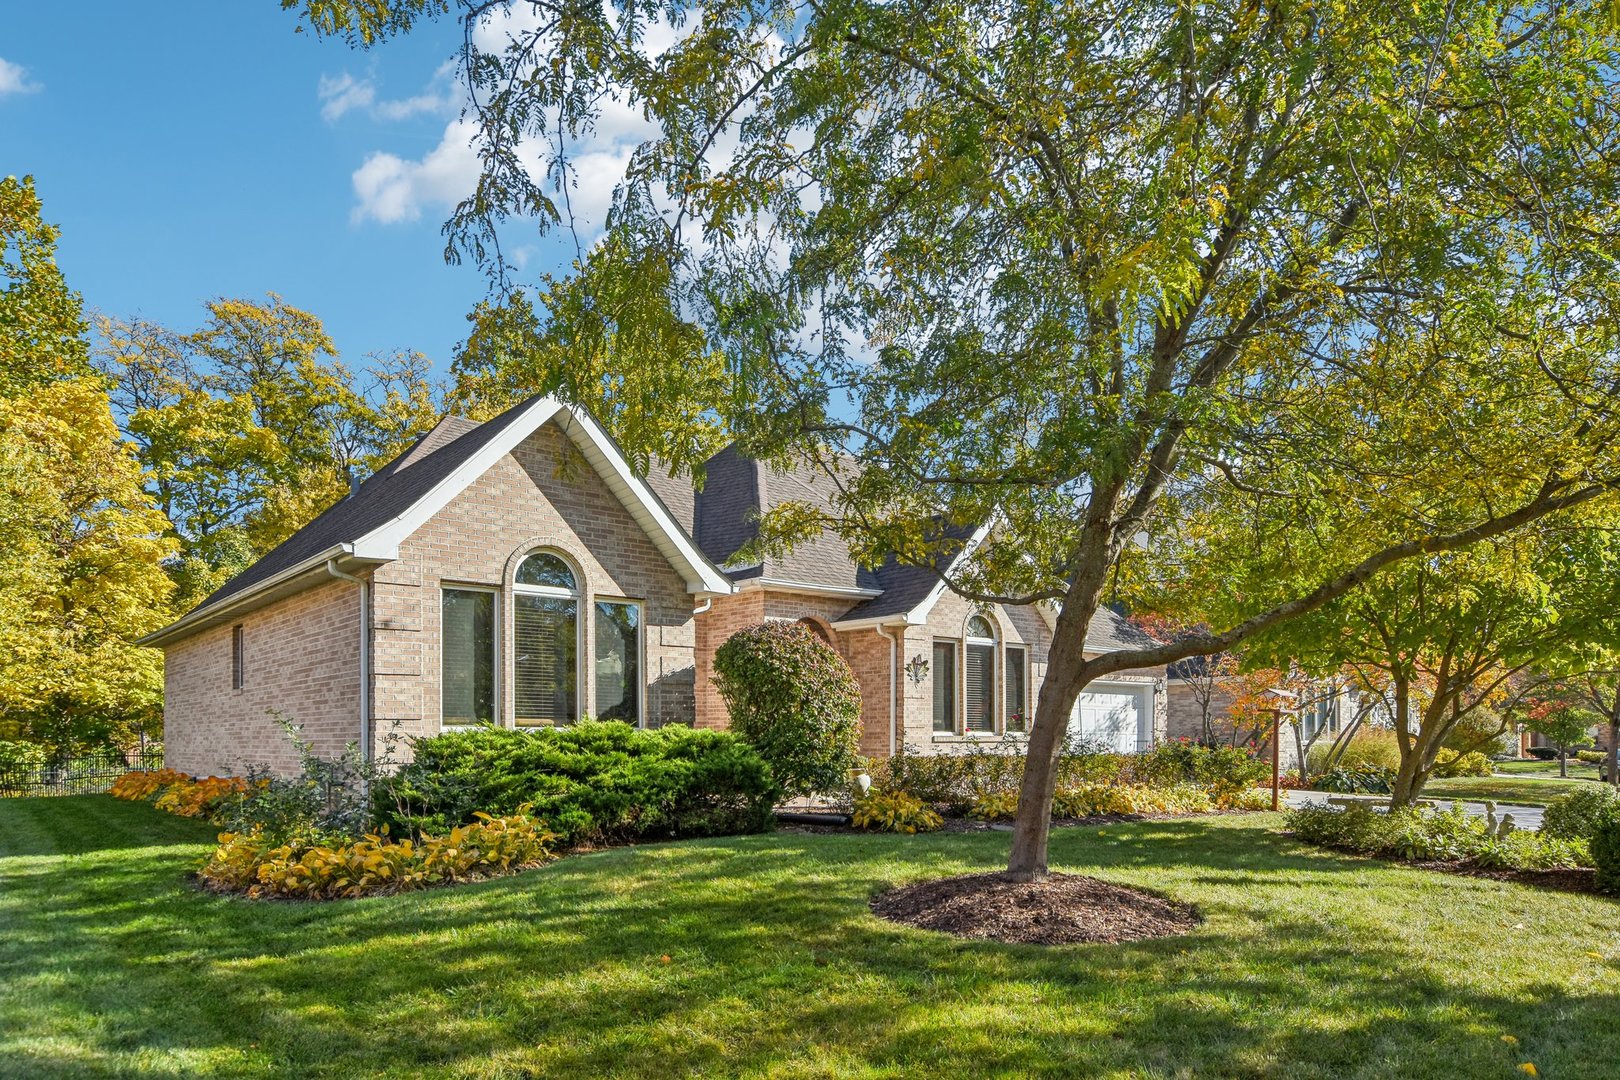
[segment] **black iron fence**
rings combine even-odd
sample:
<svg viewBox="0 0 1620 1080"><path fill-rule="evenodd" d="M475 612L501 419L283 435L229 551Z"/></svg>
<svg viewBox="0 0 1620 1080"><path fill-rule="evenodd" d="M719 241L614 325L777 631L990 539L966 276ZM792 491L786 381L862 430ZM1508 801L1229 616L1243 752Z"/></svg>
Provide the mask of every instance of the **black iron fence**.
<svg viewBox="0 0 1620 1080"><path fill-rule="evenodd" d="M0 797L65 795L106 792L121 775L132 770L155 770L163 767L163 753L161 748L129 752L107 751L83 756L52 765L0 766Z"/></svg>

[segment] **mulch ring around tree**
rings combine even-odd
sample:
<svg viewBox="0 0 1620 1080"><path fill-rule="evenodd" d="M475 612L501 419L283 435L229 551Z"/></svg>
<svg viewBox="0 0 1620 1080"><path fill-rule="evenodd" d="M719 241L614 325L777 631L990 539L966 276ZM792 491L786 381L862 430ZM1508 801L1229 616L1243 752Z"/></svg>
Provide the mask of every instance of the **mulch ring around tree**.
<svg viewBox="0 0 1620 1080"><path fill-rule="evenodd" d="M1204 920L1194 907L1144 891L1079 875L1052 873L1044 882L1016 882L997 872L924 881L883 892L871 901L871 910L882 918L907 925L972 938L1024 944L1116 943L1188 933Z"/></svg>

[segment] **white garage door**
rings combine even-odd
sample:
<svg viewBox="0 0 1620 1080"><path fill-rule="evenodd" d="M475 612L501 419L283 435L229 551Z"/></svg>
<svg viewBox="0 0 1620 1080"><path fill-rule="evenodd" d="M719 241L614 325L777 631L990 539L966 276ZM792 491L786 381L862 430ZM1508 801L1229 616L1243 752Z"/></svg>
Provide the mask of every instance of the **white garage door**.
<svg viewBox="0 0 1620 1080"><path fill-rule="evenodd" d="M1151 685L1093 683L1081 694L1071 717L1069 728L1071 733L1102 744L1118 752L1133 753L1148 746L1150 738Z"/></svg>

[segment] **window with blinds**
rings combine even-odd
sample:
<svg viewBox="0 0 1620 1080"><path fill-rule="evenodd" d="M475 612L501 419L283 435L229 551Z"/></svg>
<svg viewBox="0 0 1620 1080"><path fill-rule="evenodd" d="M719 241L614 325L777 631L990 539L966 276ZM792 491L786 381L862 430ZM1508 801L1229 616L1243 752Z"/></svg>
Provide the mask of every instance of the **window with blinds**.
<svg viewBox="0 0 1620 1080"><path fill-rule="evenodd" d="M1025 648L1008 645L1005 650L1005 731L1024 732L1028 730L1028 679L1027 654Z"/></svg>
<svg viewBox="0 0 1620 1080"><path fill-rule="evenodd" d="M950 642L936 642L933 647L932 675L933 683L933 730L937 732L955 732L956 669L956 646Z"/></svg>
<svg viewBox="0 0 1620 1080"><path fill-rule="evenodd" d="M491 591L445 588L441 595L441 724L462 725L493 721L495 716L495 594Z"/></svg>
<svg viewBox="0 0 1620 1080"><path fill-rule="evenodd" d="M572 724L577 717L577 600L514 592L513 689L515 723L520 726L550 726Z"/></svg>
<svg viewBox="0 0 1620 1080"><path fill-rule="evenodd" d="M995 645L969 643L965 649L964 682L965 729L969 732L982 733L994 731L994 703L995 691L994 668Z"/></svg>
<svg viewBox="0 0 1620 1080"><path fill-rule="evenodd" d="M595 707L597 719L616 720L639 726L641 719L639 703L642 679L640 671L640 605L631 601L599 601L594 604L595 623L594 634Z"/></svg>

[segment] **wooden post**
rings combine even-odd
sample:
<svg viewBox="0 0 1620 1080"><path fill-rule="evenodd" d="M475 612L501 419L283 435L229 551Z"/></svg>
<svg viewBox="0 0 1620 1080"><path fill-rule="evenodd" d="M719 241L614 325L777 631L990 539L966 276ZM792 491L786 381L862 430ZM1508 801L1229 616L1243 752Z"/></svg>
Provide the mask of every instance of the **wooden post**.
<svg viewBox="0 0 1620 1080"><path fill-rule="evenodd" d="M1272 742L1272 812L1280 810L1280 728L1281 708L1272 710L1274 717L1274 726Z"/></svg>

